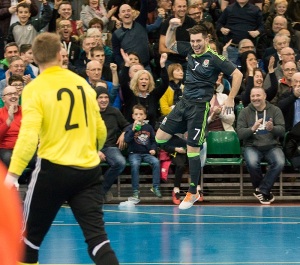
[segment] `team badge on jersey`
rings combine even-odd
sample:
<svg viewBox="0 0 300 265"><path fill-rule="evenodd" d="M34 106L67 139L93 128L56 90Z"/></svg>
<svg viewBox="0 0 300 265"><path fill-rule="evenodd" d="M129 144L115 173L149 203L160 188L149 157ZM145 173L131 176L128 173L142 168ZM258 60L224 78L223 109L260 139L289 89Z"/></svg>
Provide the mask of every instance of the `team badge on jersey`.
<svg viewBox="0 0 300 265"><path fill-rule="evenodd" d="M205 59L202 65L204 67L208 67L209 63L209 60L207 59Z"/></svg>

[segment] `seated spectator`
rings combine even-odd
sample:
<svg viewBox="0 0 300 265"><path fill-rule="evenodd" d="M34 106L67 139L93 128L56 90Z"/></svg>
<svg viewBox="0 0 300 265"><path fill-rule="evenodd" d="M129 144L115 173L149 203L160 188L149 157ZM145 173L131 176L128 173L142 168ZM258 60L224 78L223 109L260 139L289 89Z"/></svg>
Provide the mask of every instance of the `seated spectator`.
<svg viewBox="0 0 300 265"><path fill-rule="evenodd" d="M70 35L76 39L78 40L84 33L84 31L83 24L81 20L72 20L72 15L73 11L72 9L72 5L69 1L55 0L54 1L54 6L52 12L52 17L49 23L49 26L48 31L51 32L56 32L56 31L58 27L59 29L61 20L69 20L71 25L70 31L71 31Z"/></svg>
<svg viewBox="0 0 300 265"><path fill-rule="evenodd" d="M294 50L292 48L288 47L283 47L280 52L280 56L281 60L278 63L276 67L274 64L274 72L278 83L281 78L282 78L284 74L282 68L283 65L288 62L295 62L299 60L300 58L296 55ZM264 81L263 87L266 89L271 86L271 83L270 74L268 73ZM300 70L300 65L297 64L297 68L299 72ZM274 62L275 64L275 59Z"/></svg>
<svg viewBox="0 0 300 265"><path fill-rule="evenodd" d="M250 39L243 39L239 42L238 47L238 56L236 61L232 63L236 64L238 69L241 70L241 56L244 52L248 51L252 51L255 52L255 56L256 54L255 46L253 43ZM222 55L228 58L228 55L227 48L231 45L232 41L230 39L230 41L226 43L223 47ZM259 67L263 69L263 61L260 59L258 59L258 63Z"/></svg>
<svg viewBox="0 0 300 265"><path fill-rule="evenodd" d="M282 95L283 94L286 92L291 92L292 90L292 79L293 75L297 72L297 68L295 63L293 62L287 62L282 67L284 75L279 81L278 88L278 90L275 96L271 102L272 103L275 105L278 105L278 102Z"/></svg>
<svg viewBox="0 0 300 265"><path fill-rule="evenodd" d="M86 30L87 29L90 21L94 18L98 18L98 19L102 20L104 26L104 30L102 31L106 32L107 25L109 21L116 11L118 7L117 6L113 7L108 11L106 9L104 5L104 2L102 1L85 0L83 3L82 9L80 13L80 19L83 23L83 24Z"/></svg>
<svg viewBox="0 0 300 265"><path fill-rule="evenodd" d="M106 81L106 83L108 87L108 91L112 98L111 103L112 101L112 106L113 106L119 109L121 108L121 101L119 93L119 80L117 72L117 65L112 63L111 62L110 69L111 67L112 77L112 82ZM87 67L86 72L88 77L87 78L88 83L94 88L96 87L98 82L101 80L102 76L102 66L98 61L94 60L91 60L87 65Z"/></svg>
<svg viewBox="0 0 300 265"><path fill-rule="evenodd" d="M300 72L297 72L292 75L291 81L292 89L293 90L284 92L279 98L278 101L278 106L281 110L284 116L285 120L285 128L287 132L289 131L300 122L300 117L299 113L300 105Z"/></svg>
<svg viewBox="0 0 300 265"><path fill-rule="evenodd" d="M231 5L227 6L216 23L216 29L220 37L222 37L224 45L231 40L232 40L230 45L227 49L228 55L228 59L234 63L238 57L238 45L241 40L246 38L252 40L250 41L255 42L257 37L262 34L264 29L263 22L263 18L261 10L257 7L249 3L249 1L237 0Z"/></svg>
<svg viewBox="0 0 300 265"><path fill-rule="evenodd" d="M287 159L291 163L295 170L300 171L300 122L299 122L293 126L286 136L284 147L284 151ZM300 90L299 90L300 86L296 89L298 90L297 94L300 96Z"/></svg>
<svg viewBox="0 0 300 265"><path fill-rule="evenodd" d="M34 62L32 50L32 45L30 44L22 44L20 47L20 56L24 62L25 66L25 72L28 74L30 74L31 78L35 78L38 75L39 71L38 67L32 64L34 63Z"/></svg>
<svg viewBox="0 0 300 265"><path fill-rule="evenodd" d="M205 21L210 23L214 23L213 22L212 18L208 12L205 12L202 7L197 4L191 4L193 5L189 5L187 9L188 16L192 18L197 24L199 24Z"/></svg>
<svg viewBox="0 0 300 265"><path fill-rule="evenodd" d="M273 20L271 26L271 28L265 30L264 32L260 37L257 44L257 54L259 58L262 58L266 49L267 48L272 46L275 35L282 29L287 29L288 27L288 23L287 19L283 16L281 15L277 15Z"/></svg>
<svg viewBox="0 0 300 265"><path fill-rule="evenodd" d="M121 113L119 110L113 107L109 106L109 96L107 88L99 86L95 88L98 104L100 108L100 113L103 120L106 126L107 130L107 136L106 141L103 148L98 152L101 162L106 162L110 167L104 172L103 191L106 203L112 199L112 193L109 191L114 182L124 169L126 164L126 160L121 151L126 148L126 144L124 140L125 130L129 123Z"/></svg>
<svg viewBox="0 0 300 265"><path fill-rule="evenodd" d="M96 17L95 17L91 19L88 25L88 28L95 28L99 29L100 32L103 32L104 25L101 19L100 19Z"/></svg>
<svg viewBox="0 0 300 265"><path fill-rule="evenodd" d="M248 78L250 66L251 68L252 69L257 68L258 64L256 55L254 51L250 50L249 50L242 53L240 58L241 60L241 66L240 71L242 72L243 76L243 81L242 81L240 89L237 96L235 98L235 103L238 104L238 102L242 101L242 95L245 91L247 78Z"/></svg>
<svg viewBox="0 0 300 265"><path fill-rule="evenodd" d="M223 73L220 73L217 81L215 87L214 94L210 102L210 110L207 122L208 122L208 131L234 131L233 124L235 120L235 115L233 111L229 114L225 112L223 108L224 104L228 97L226 94L222 93L224 89L224 86L222 81L223 75Z"/></svg>
<svg viewBox="0 0 300 265"><path fill-rule="evenodd" d="M121 89L123 97L124 103L124 116L128 121L132 121L132 115L130 114L130 110L134 105L139 104L143 105L146 109L147 113L147 117L149 120L149 124L153 127L155 127L155 124L158 119L158 114L159 100L163 95L167 89L169 84L167 71L165 67L165 63L167 59L167 55L162 53L161 58L161 76L162 80L161 84L156 87L152 76L147 70L140 70L135 73L130 82L130 87L129 84L129 80L130 78L128 73L130 62L128 54L122 51L122 55L124 59L125 63L124 69L121 71L120 80Z"/></svg>
<svg viewBox="0 0 300 265"><path fill-rule="evenodd" d="M240 140L243 140L244 150L244 157L253 187L255 189L253 195L259 200L261 204L268 205L272 203L275 199L275 198L271 191L275 182L279 176L285 164L285 157L280 143L278 139L284 136L285 132L285 127L284 118L280 109L272 104L266 101L266 93L262 87L253 87L250 94L251 102L246 108L242 109L238 117L236 130ZM268 166L264 175L263 176L261 165L262 161L268 162Z"/></svg>
<svg viewBox="0 0 300 265"><path fill-rule="evenodd" d="M182 80L184 75L182 66L179 64L170 64L168 68L169 86L165 93L164 94L160 99L159 101L160 105L160 110L162 115L165 116L171 112L171 111L179 100L179 99L182 95L182 94L184 87Z"/></svg>
<svg viewBox="0 0 300 265"><path fill-rule="evenodd" d="M82 45L80 52L80 53L77 60L75 60L75 65L77 73L78 74L83 77L86 78L86 68L87 64L91 59L90 54L90 50L94 47L96 46L96 42L94 38L92 37L90 37L84 36L81 41L81 45Z"/></svg>
<svg viewBox="0 0 300 265"><path fill-rule="evenodd" d="M76 69L74 65L73 64L69 62L69 56L65 48L62 47L60 52L62 61L61 62L61 66L62 68L71 70L71 71L76 73Z"/></svg>
<svg viewBox="0 0 300 265"><path fill-rule="evenodd" d="M34 39L44 27L48 24L51 19L52 13L51 9L46 0L43 0L43 13L41 18L37 19L30 19L31 15L30 10L30 6L26 3L19 3L17 6L16 12L20 22L13 23L9 28L7 39L8 42L16 42L19 47L22 44L32 44Z"/></svg>
<svg viewBox="0 0 300 265"><path fill-rule="evenodd" d="M1 80L5 78L5 73L8 69L9 68L9 64L8 60L13 57L15 56L19 56L19 49L18 45L14 42L10 42L12 43L7 43L4 48L4 60L3 58L0 62L0 80Z"/></svg>
<svg viewBox="0 0 300 265"><path fill-rule="evenodd" d="M113 58L112 49L103 43L102 36L102 32L100 32L100 30L96 28L91 28L87 30L86 35L88 37L92 37L94 38L96 42L96 46L100 46L103 47L105 55L105 62L108 66L113 61L112 56Z"/></svg>
<svg viewBox="0 0 300 265"><path fill-rule="evenodd" d="M287 28L290 30L292 30L292 20L288 15L286 11L287 11L287 8L288 4L287 0L275 0L274 3L274 10L270 12L268 16L265 21L265 31L268 32L272 32L273 22L276 16L282 16L286 18L287 20Z"/></svg>
<svg viewBox="0 0 300 265"><path fill-rule="evenodd" d="M276 34L273 40L273 47L269 47L265 49L262 60L263 60L263 63L265 72L267 72L267 67L271 56L274 56L275 60L275 61L274 65L277 66L277 63L281 60L280 53L283 48L288 47L289 47L290 43L290 39L287 35L278 33L279 34Z"/></svg>
<svg viewBox="0 0 300 265"><path fill-rule="evenodd" d="M110 64L111 62L108 61L110 60L109 58L107 63L105 52L103 46L94 46L90 51L90 56L91 60L97 60L102 66L102 79L112 82L112 77L111 73Z"/></svg>
<svg viewBox="0 0 300 265"><path fill-rule="evenodd" d="M57 28L57 32L60 36L61 42L63 45L68 54L69 59L70 63L75 64L75 62L79 57L80 51L80 47L77 40L72 36L72 25L70 20L62 19L61 19L58 24Z"/></svg>
<svg viewBox="0 0 300 265"><path fill-rule="evenodd" d="M173 63L179 63L182 65L184 73L185 73L187 66L187 61L185 56L175 53L166 46L166 38L167 32L169 25L170 20L174 18L178 18L181 22L181 26L176 28L176 41L183 41L188 42L190 41L190 37L187 29L192 28L196 24L195 20L187 15L187 0L176 0L172 2L173 16L164 21L161 27L160 37L159 42L159 50L160 54L164 53L168 53L168 59L166 64L168 68L168 66Z"/></svg>
<svg viewBox="0 0 300 265"><path fill-rule="evenodd" d="M140 165L142 161L148 163L152 166L153 174L153 185L151 190L157 197L161 198L162 196L160 190L160 164L159 160L155 157L157 150L157 145L155 139L155 133L153 127L149 124L145 122L147 116L147 112L145 107L139 104L133 106L132 111L132 118L134 121L134 123L129 125L126 129L125 136L125 141L128 146L128 159L131 167L132 187L133 191L133 195L129 199L136 203L140 202L139 189L139 171Z"/></svg>
<svg viewBox="0 0 300 265"><path fill-rule="evenodd" d="M245 79L245 84L246 84L244 93L241 96L242 102L244 106L247 106L250 102L250 97L251 89L254 87L263 87L264 78L264 74L261 68L253 68L251 64L247 63L248 69L248 76L246 80ZM271 57L269 61L269 75L271 79L271 85L269 88L265 89L267 101L271 101L276 96L278 89L278 82L275 75L274 68L274 61L275 61L274 57Z"/></svg>
<svg viewBox="0 0 300 265"><path fill-rule="evenodd" d="M23 80L22 76L18 75L11 75L8 80L8 85L11 86L15 87L17 90L19 98L19 105L21 105L21 96L24 86ZM0 108L4 107L4 103L1 96L0 101Z"/></svg>
<svg viewBox="0 0 300 265"><path fill-rule="evenodd" d="M2 94L3 89L7 86L9 77L12 75L21 75L23 79L23 81L25 85L29 83L31 81L31 77L30 74L25 74L25 65L23 61L20 56L17 56L10 58L9 64L9 68L6 72L6 78L0 81L0 97Z"/></svg>
<svg viewBox="0 0 300 265"><path fill-rule="evenodd" d="M141 59L141 63L144 65L145 69L150 70L150 58L149 47L148 34L146 28L147 19L148 5L147 1L141 1L141 7L139 16L134 20L132 9L130 5L126 4L121 5L119 12L119 18L122 22L122 27L114 31L112 37L112 43L114 58L119 68L124 64L124 61L120 50L123 49L126 53L135 51Z"/></svg>
<svg viewBox="0 0 300 265"><path fill-rule="evenodd" d="M21 124L21 120L22 116L21 108L18 103L19 99L19 95L16 88L13 86L7 86L3 91L2 99L4 103L4 107L0 109L0 158L8 169L10 162L13 150L17 139ZM34 162L35 158L33 158L29 165L32 168L34 168Z"/></svg>

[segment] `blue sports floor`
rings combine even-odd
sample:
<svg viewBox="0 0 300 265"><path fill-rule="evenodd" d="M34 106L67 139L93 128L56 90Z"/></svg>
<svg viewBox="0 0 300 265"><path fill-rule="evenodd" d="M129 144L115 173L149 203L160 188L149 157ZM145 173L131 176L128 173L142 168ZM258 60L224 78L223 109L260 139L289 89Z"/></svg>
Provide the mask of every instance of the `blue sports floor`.
<svg viewBox="0 0 300 265"><path fill-rule="evenodd" d="M278 205L274 202L274 206L263 206L258 204L242 205L203 205L198 204L188 210L180 211L177 206L159 206L139 205L131 210L120 210L117 205L104 205L104 213L107 232L121 265L195 265L203 264L212 265L223 264L246 265L251 264L262 265L266 264L275 265L300 264L300 206ZM61 209L40 250L40 264L73 264L93 264L86 251L86 246L80 229L73 217L70 209L66 207Z"/></svg>

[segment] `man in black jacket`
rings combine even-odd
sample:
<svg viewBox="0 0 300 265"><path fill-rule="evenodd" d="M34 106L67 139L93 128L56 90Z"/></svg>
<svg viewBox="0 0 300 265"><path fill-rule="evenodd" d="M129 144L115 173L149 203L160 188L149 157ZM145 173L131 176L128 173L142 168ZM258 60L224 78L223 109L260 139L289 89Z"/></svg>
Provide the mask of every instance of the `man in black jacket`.
<svg viewBox="0 0 300 265"><path fill-rule="evenodd" d="M99 86L95 88L97 94L97 98L98 104L100 108L100 113L103 120L107 128L107 138L103 148L98 152L100 158L102 162L106 162L110 166L104 174L103 189L104 196L107 202L112 200L112 195L109 191L111 187L120 173L124 170L126 163L125 157L122 155L121 150L125 149L126 145L124 139L125 129L129 124L129 123L118 109L111 106L109 106L109 94L107 89L103 87Z"/></svg>

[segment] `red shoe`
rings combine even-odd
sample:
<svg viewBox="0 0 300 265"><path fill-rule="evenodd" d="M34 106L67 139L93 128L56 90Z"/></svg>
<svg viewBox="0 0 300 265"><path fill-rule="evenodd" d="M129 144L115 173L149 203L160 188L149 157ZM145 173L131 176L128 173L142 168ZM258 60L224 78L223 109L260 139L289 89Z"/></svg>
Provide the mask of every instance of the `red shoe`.
<svg viewBox="0 0 300 265"><path fill-rule="evenodd" d="M180 194L178 193L174 193L176 192L172 191L172 200L174 204L179 205L180 203Z"/></svg>
<svg viewBox="0 0 300 265"><path fill-rule="evenodd" d="M200 196L198 200L199 202L203 202L204 200L203 192L199 190L200 191L198 191Z"/></svg>

